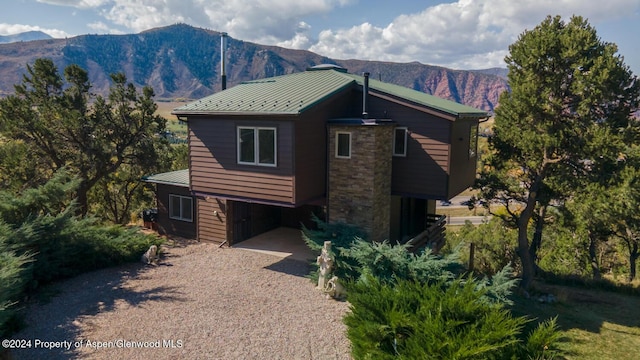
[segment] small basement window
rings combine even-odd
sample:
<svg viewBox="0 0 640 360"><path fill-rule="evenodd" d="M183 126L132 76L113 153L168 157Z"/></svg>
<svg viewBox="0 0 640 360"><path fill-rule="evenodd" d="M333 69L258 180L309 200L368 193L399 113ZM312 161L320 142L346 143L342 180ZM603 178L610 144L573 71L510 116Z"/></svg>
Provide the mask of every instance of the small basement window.
<svg viewBox="0 0 640 360"><path fill-rule="evenodd" d="M192 197L169 194L169 218L176 220L191 222L193 221L193 201Z"/></svg>
<svg viewBox="0 0 640 360"><path fill-rule="evenodd" d="M351 158L351 132L336 132L336 144L335 146L336 158L344 158L348 159Z"/></svg>
<svg viewBox="0 0 640 360"><path fill-rule="evenodd" d="M242 164L266 166L276 166L276 159L277 155L276 144L276 128L256 127L238 127L237 132L237 148L238 163Z"/></svg>
<svg viewBox="0 0 640 360"><path fill-rule="evenodd" d="M405 157L407 154L407 140L408 132L406 127L399 127L394 129L393 148L393 155L396 156Z"/></svg>

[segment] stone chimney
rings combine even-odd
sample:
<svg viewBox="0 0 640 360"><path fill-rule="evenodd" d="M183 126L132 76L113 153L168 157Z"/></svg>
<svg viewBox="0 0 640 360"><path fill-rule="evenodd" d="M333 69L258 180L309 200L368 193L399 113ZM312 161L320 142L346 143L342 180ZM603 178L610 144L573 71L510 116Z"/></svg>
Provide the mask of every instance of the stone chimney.
<svg viewBox="0 0 640 360"><path fill-rule="evenodd" d="M389 238L390 226L392 153L392 140L394 124L388 121L384 122L369 121L352 124L336 121L329 124L328 189L328 222L342 222L358 226L367 232L371 241L383 241ZM349 134L350 140L350 157L336 157L337 149L338 134Z"/></svg>

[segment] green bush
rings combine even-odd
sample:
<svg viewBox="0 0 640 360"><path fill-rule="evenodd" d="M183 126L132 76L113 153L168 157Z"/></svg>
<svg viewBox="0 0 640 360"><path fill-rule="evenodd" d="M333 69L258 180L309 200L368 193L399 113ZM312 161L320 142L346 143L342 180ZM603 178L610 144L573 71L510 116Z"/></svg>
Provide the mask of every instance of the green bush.
<svg viewBox="0 0 640 360"><path fill-rule="evenodd" d="M364 274L370 274L376 277L390 281L394 278L409 279L420 281L427 279L436 280L440 278L453 279L465 269L460 266L458 252L454 252L444 257L433 254L430 249L426 248L415 254L408 251L409 245L393 245L387 242L378 243L367 241L366 233L361 229L355 226L343 223L326 223L314 216L313 221L317 224L318 230L313 230L303 227L303 238L311 250L319 254L326 240L332 242L330 255L334 260L333 269L330 276L336 275L345 283L358 280Z"/></svg>
<svg viewBox="0 0 640 360"><path fill-rule="evenodd" d="M494 217L489 222L476 226L468 222L456 232L450 231L447 232L447 246L451 245L468 247L472 242L475 246L474 263L474 271L484 274L491 275L496 273L508 264L519 264L519 259L516 252L517 244L517 230L507 227L499 217ZM467 264L469 260L468 252L465 252L463 260Z"/></svg>
<svg viewBox="0 0 640 360"><path fill-rule="evenodd" d="M0 192L0 335L8 332L7 323L14 315L15 305L29 292L48 282L76 275L80 273L132 261L137 261L150 245L161 245L161 239L156 236L142 234L138 228L127 228L120 226L107 226L99 224L96 219L78 217L76 204L69 199L77 182L72 180L62 172L40 188L26 190L19 196L6 192Z"/></svg>
<svg viewBox="0 0 640 360"><path fill-rule="evenodd" d="M386 241L381 243L369 242L357 238L347 247L341 249L340 254L346 258L345 262L358 264L353 267L358 276L371 275L385 282L392 282L398 279L410 280L422 283L440 281L450 281L464 271L458 260L458 251L445 256L439 256L432 253L431 249L427 248L416 254L409 251L409 245L396 244L392 245ZM356 276L345 280L350 281L357 280Z"/></svg>
<svg viewBox="0 0 640 360"><path fill-rule="evenodd" d="M486 291L473 279L457 279L451 282L441 281L429 284L422 284L412 281L400 280L393 284L383 282L372 276L350 286L348 295L351 311L343 320L348 327L347 335L352 345L352 354L355 359L507 359L546 358L553 355L553 347L558 338L558 332L554 320L543 324L525 338L521 332L527 320L521 317L515 317L500 303L486 301Z"/></svg>
<svg viewBox="0 0 640 360"><path fill-rule="evenodd" d="M346 287L351 311L344 319L352 346L352 356L357 359L541 359L553 355L552 349L559 336L555 320L542 324L527 337L521 334L527 319L513 316L504 305L511 303L509 297L516 282L512 277L513 268L507 263L500 270L492 271L492 278L477 279L472 274L462 277L465 271L459 260L458 247L446 256L434 255L428 247L415 254L409 251L406 245L392 245L387 242L378 243L365 241L360 230L347 224L326 224L315 218L319 230L302 230L308 246L319 253L325 240L331 241L334 266L333 275L337 275Z"/></svg>
<svg viewBox="0 0 640 360"><path fill-rule="evenodd" d="M6 325L15 317L14 306L22 293L26 285L31 279L30 267L28 265L31 261L31 256L27 254L17 256L11 251L2 250L4 245L0 242L0 338L6 336L10 330ZM5 230L0 224L0 233Z"/></svg>
<svg viewBox="0 0 640 360"><path fill-rule="evenodd" d="M331 274L337 276L341 279L354 279L359 277L360 273L357 269L358 264L355 260L342 253L347 249L350 248L357 239L366 239L366 233L361 229L355 226L343 223L327 223L319 219L314 214L312 218L318 229L312 229L302 226L302 236L308 247L319 256L325 241L331 241L332 245L330 255L334 260L334 268ZM312 264L313 270L310 277L314 280L317 280L317 273L318 267L316 263Z"/></svg>

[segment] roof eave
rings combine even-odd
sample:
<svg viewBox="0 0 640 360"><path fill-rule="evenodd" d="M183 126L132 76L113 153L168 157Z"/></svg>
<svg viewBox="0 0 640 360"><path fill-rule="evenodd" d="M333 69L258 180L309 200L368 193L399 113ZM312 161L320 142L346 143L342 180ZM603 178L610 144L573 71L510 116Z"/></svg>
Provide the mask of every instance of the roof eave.
<svg viewBox="0 0 640 360"><path fill-rule="evenodd" d="M212 116L210 115L217 116L296 116L300 114L305 109L295 112L252 112L248 111L238 112L227 111L229 112L221 111L172 111L171 114L177 116Z"/></svg>
<svg viewBox="0 0 640 360"><path fill-rule="evenodd" d="M398 103L411 104L413 108L428 113L444 117L450 120L454 120L464 118L485 118L489 116L489 114L485 112L460 113L452 111L435 106L413 101L410 99L401 97L376 89L370 89L370 94L391 101Z"/></svg>
<svg viewBox="0 0 640 360"><path fill-rule="evenodd" d="M485 118L489 118L490 116L488 113L484 112L480 112L476 113L458 113L458 118L480 118L478 119Z"/></svg>
<svg viewBox="0 0 640 360"><path fill-rule="evenodd" d="M180 182L174 182L159 180L149 179L145 177L144 176L141 180L144 182L150 183L157 184L167 185L180 187L189 188L189 184L187 184Z"/></svg>

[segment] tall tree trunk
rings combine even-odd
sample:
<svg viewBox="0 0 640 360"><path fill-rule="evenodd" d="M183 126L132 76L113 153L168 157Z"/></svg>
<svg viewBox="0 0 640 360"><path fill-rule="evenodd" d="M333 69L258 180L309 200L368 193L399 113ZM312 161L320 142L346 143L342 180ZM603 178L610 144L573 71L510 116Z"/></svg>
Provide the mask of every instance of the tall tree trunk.
<svg viewBox="0 0 640 360"><path fill-rule="evenodd" d="M629 282L631 282L635 279L636 275L636 265L638 258L640 255L638 247L638 243L634 241L632 246L630 248L630 256L629 254L630 267Z"/></svg>
<svg viewBox="0 0 640 360"><path fill-rule="evenodd" d="M537 202L537 193L542 181L544 177L541 173L536 178L529 189L529 193L526 202L525 207L517 219L518 235L518 248L517 252L522 264L522 280L520 283L520 288L526 291L529 289L533 281L535 274L535 265L530 252L530 246L528 238L528 229L529 223L533 215Z"/></svg>
<svg viewBox="0 0 640 360"><path fill-rule="evenodd" d="M522 280L520 283L520 287L525 290L529 289L535 275L535 268L534 263L529 251L528 233L528 222L532 216L525 217L523 212L518 221L518 248L517 252L520 258L522 265Z"/></svg>
<svg viewBox="0 0 640 360"><path fill-rule="evenodd" d="M596 281L601 279L601 273L599 265L599 262L596 250L597 250L597 237L594 233L590 232L589 235L589 245L588 249L591 269L592 269L593 277Z"/></svg>
<svg viewBox="0 0 640 360"><path fill-rule="evenodd" d="M79 206L79 215L85 217L88 212L88 197L89 185L86 180L82 180L79 185L77 191L77 199Z"/></svg>
<svg viewBox="0 0 640 360"><path fill-rule="evenodd" d="M546 205L540 207L537 216L536 221L536 225L535 230L531 244L529 247L530 256L534 264L536 264L538 259L537 256L538 250L540 249L542 240L542 235L544 224L544 219L546 215L547 207Z"/></svg>

